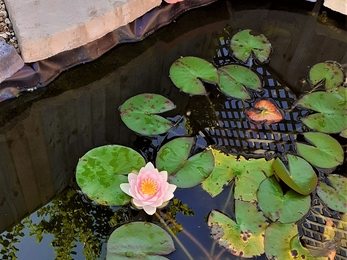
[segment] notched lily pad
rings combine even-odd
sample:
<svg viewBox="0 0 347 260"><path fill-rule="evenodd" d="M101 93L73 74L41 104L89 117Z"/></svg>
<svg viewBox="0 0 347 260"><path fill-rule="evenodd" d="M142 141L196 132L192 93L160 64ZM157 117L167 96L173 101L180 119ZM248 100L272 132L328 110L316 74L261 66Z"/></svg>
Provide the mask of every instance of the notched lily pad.
<svg viewBox="0 0 347 260"><path fill-rule="evenodd" d="M169 131L173 124L172 122L156 114L169 111L177 107L168 99L160 95L154 94L147 94L140 94L133 97L124 102L124 103L120 108L120 112L121 118L128 128L138 133L146 136L157 135L162 134Z"/></svg>
<svg viewBox="0 0 347 260"><path fill-rule="evenodd" d="M76 170L76 179L77 183L84 193L91 199L103 205L124 205L130 202L130 197L120 189L120 184L128 182L127 176L126 175L131 172L138 172L141 167L145 166L145 159L137 152L130 148L118 145L107 145L92 149L80 158Z"/></svg>
<svg viewBox="0 0 347 260"><path fill-rule="evenodd" d="M317 184L318 180L317 176L314 170L310 164L306 161L298 156L292 155L287 155L287 159L288 167L278 158L274 161L273 166L277 176L278 176L291 188L297 192L303 195L307 195L311 193L315 188Z"/></svg>
<svg viewBox="0 0 347 260"><path fill-rule="evenodd" d="M116 260L139 259L153 260L168 259L168 258L161 256L169 254L175 250L173 241L170 235L164 230L155 224L143 222L131 222L131 223L123 225L115 230L111 235L107 243L107 260Z"/></svg>
<svg viewBox="0 0 347 260"><path fill-rule="evenodd" d="M264 253L264 235L267 224L265 219L261 212L259 212L254 204L247 202L236 200L235 203L235 209L236 221L234 221L224 214L214 210L209 215L208 220L208 224L211 229L211 236L222 246L236 256L248 258L258 256Z"/></svg>
<svg viewBox="0 0 347 260"><path fill-rule="evenodd" d="M311 114L302 118L301 121L310 128L321 132L330 133L339 133L347 128L347 101L339 92L336 88L334 92L325 92L321 91L312 93L306 95L298 101L298 105L314 111L319 113Z"/></svg>
<svg viewBox="0 0 347 260"><path fill-rule="evenodd" d="M249 29L243 30L237 33L232 37L231 42L231 48L235 57L243 62L247 62L247 61L252 54L256 60L262 63L268 60L271 53L272 47L271 49L271 44L266 37L262 34L257 35L253 35Z"/></svg>
<svg viewBox="0 0 347 260"><path fill-rule="evenodd" d="M260 100L255 103L253 108L248 108L250 109L246 110L246 114L251 120L252 121L257 123L262 122L267 122L268 124L280 122L283 118L283 115L281 111L277 107L275 104L268 100L263 99L261 100Z"/></svg>
<svg viewBox="0 0 347 260"><path fill-rule="evenodd" d="M299 240L298 232L296 224L284 224L276 222L269 225L265 233L265 253L268 259L279 260L285 259L292 260L296 259L307 260L326 260L326 258L320 257L315 257L305 248L301 244Z"/></svg>
<svg viewBox="0 0 347 260"><path fill-rule="evenodd" d="M344 73L342 69L341 70L341 65L335 62L323 62L315 64L309 71L308 74L308 78L312 85L314 86L322 81L325 86L325 90L330 90L335 88L341 85L344 81Z"/></svg>
<svg viewBox="0 0 347 260"><path fill-rule="evenodd" d="M175 86L182 90L183 92L194 95L207 95L205 88L201 80L211 83L218 83L218 76L217 69L210 63L200 58L187 56L180 58L173 63L170 68L169 74L171 79Z"/></svg>
<svg viewBox="0 0 347 260"><path fill-rule="evenodd" d="M158 152L156 159L156 166L161 171L167 171L169 175L169 182L180 188L187 188L195 186L199 184L210 175L214 167L214 158L211 150L208 149L189 157L193 145L195 141L195 139L191 137L180 137L182 138L177 138L170 141L161 147Z"/></svg>
<svg viewBox="0 0 347 260"><path fill-rule="evenodd" d="M258 75L251 70L243 66L237 65L227 65L218 69L219 79L219 87L222 92L228 96L241 99L249 99L251 98L248 92L247 88L254 89L252 90L260 91L262 87L261 81Z"/></svg>
<svg viewBox="0 0 347 260"><path fill-rule="evenodd" d="M278 221L282 223L291 223L301 219L309 210L311 201L310 196L305 196L298 193L293 190L289 190L285 194L274 176L266 179L260 184L259 189L257 194L259 206L266 216L268 217L273 221Z"/></svg>
<svg viewBox="0 0 347 260"><path fill-rule="evenodd" d="M202 182L202 188L206 191L213 197L217 195L223 191L224 186L229 184L233 179L235 182L234 198L246 201L257 201L256 192L261 181L273 174L273 170L272 166L273 160L267 161L264 159L251 159L247 160L243 157L238 158L232 155L227 155L213 148L212 150L215 160L215 168L207 179Z"/></svg>
<svg viewBox="0 0 347 260"><path fill-rule="evenodd" d="M339 142L332 137L326 134L317 132L308 132L303 134L306 140L313 145L313 146L302 143L296 143L297 150L299 154L306 160L313 165L322 168L332 168L341 164L342 164L344 156L343 150Z"/></svg>
<svg viewBox="0 0 347 260"><path fill-rule="evenodd" d="M318 195L327 205L331 209L346 213L347 211L347 178L340 175L335 174L331 174L328 178L329 183L330 182L331 186L323 182L320 182L317 187L317 193Z"/></svg>

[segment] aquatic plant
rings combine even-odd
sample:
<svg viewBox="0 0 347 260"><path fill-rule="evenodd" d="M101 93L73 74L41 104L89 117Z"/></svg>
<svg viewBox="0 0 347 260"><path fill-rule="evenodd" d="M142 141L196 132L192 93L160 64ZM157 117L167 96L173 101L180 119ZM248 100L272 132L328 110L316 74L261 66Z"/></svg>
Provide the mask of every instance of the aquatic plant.
<svg viewBox="0 0 347 260"><path fill-rule="evenodd" d="M141 168L138 174L130 173L128 175L128 183L124 183L120 184L120 189L133 198L132 201L136 208L143 209L147 214L152 215L156 212L156 208L160 208L167 205L168 201L174 197L173 193L176 189L176 185L167 183L168 173L165 171L158 171L158 169L154 168L153 164L149 162L146 166Z"/></svg>
<svg viewBox="0 0 347 260"><path fill-rule="evenodd" d="M184 230L174 219L172 215L159 208L174 205L175 198L170 202L176 188L189 188L199 185L214 198L228 187L230 194L223 208L230 207L230 198L234 198L234 220L224 212L212 209L208 216L208 224L211 230L211 236L223 247L235 256L252 257L264 254L270 259L295 259L298 253L304 259L315 259L310 251L301 244L296 223L301 220L311 211L311 193L315 192L332 209L345 212L346 204L341 202L347 199L341 190L346 189L346 177L331 175L326 178L318 178L316 173L323 169L331 171L344 162L344 152L339 142L326 133L338 133L346 137L347 89L341 86L341 68L334 63L324 63L313 66L308 75L313 91L300 98L295 107L309 110L308 114L303 116L300 120L310 129L303 133L300 141L295 141L293 154L275 155L272 159L258 158L246 158L240 154L234 155L224 152L217 146L196 147L196 136L165 137L153 153L151 163L139 153L127 147L116 145L109 145L92 149L79 160L76 171L76 179L83 192L91 199L105 205L120 206L133 204L137 210L144 209L146 214L155 216L168 233L153 223L141 222L132 222L120 226L113 232L108 241L107 259L135 259L141 257L148 259L156 259L173 251L172 236L191 260L190 254L177 238L167 222L178 232ZM289 111L278 106L275 100L259 97L263 87L263 80L252 67L253 61L260 63L268 62L272 49L271 45L264 35L257 35L249 30L244 30L235 34L230 41L230 48L235 61L218 68L213 64L200 58L189 56L180 58L173 62L169 72L173 84L182 91L191 95L205 96L213 108L206 85L213 87L227 98L242 100L248 107L242 111L246 119L254 123L278 124ZM146 93L132 97L122 104L119 111L124 124L130 129L140 135L153 137L170 132L173 126L179 124L156 114L175 109L174 103L161 95ZM159 240L165 241L164 246L152 247ZM209 259L213 258L205 249L199 246ZM323 84L326 90L318 90ZM138 244L140 248L134 248L134 244ZM138 237L139 232L144 236ZM118 244L121 237L123 242Z"/></svg>

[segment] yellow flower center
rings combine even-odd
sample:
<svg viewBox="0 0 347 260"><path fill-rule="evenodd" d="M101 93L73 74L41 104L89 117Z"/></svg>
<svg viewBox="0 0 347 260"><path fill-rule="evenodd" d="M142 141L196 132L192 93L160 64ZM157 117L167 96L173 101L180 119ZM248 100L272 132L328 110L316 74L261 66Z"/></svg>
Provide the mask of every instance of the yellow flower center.
<svg viewBox="0 0 347 260"><path fill-rule="evenodd" d="M142 182L140 188L142 193L145 194L150 195L154 195L157 191L157 183L151 179L149 178L148 178L143 181Z"/></svg>

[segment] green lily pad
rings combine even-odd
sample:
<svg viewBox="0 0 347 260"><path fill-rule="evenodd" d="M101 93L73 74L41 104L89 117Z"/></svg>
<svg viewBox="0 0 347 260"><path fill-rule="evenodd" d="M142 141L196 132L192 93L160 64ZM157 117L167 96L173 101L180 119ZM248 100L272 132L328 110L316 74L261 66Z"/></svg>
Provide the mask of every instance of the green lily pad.
<svg viewBox="0 0 347 260"><path fill-rule="evenodd" d="M314 170L310 164L306 161L298 156L292 155L287 155L288 167L277 157L273 164L273 168L275 171L277 176L281 178L288 186L297 192L303 195L307 195L311 193L317 185L318 179L316 174Z"/></svg>
<svg viewBox="0 0 347 260"><path fill-rule="evenodd" d="M273 160L267 161L264 159L252 159L246 160L242 155L239 159L235 156L231 155L227 155L213 148L212 150L215 160L215 167L209 177L202 182L202 188L206 191L213 197L217 195L223 191L224 186L231 182L235 178L235 183L234 198L246 201L256 201L256 192L261 182L267 177L271 176L273 172L272 166Z"/></svg>
<svg viewBox="0 0 347 260"><path fill-rule="evenodd" d="M169 254L175 250L173 241L170 235L164 230L155 224L143 222L132 222L128 224L125 224L115 230L111 235L107 243L107 260L123 260L134 259L153 260L168 259L168 258L161 256Z"/></svg>
<svg viewBox="0 0 347 260"><path fill-rule="evenodd" d="M138 133L146 136L157 135L162 134L169 131L173 124L172 122L156 114L161 113L172 110L176 107L170 100L160 95L154 94L150 94L146 93L137 95L129 99L121 106L120 111L121 118L128 128Z"/></svg>
<svg viewBox="0 0 347 260"><path fill-rule="evenodd" d="M140 154L130 148L118 145L107 145L92 149L80 158L76 170L76 177L77 183L84 193L91 199L103 205L124 205L130 202L130 197L120 189L120 184L128 182L127 176L126 175L131 172L138 172L141 167L145 166L145 160Z"/></svg>
<svg viewBox="0 0 347 260"><path fill-rule="evenodd" d="M324 81L325 87L328 90L335 88L339 86L343 83L344 79L344 74L342 70L340 65L336 63L324 62L320 63L317 63L309 70L308 77L313 86L322 81Z"/></svg>
<svg viewBox="0 0 347 260"><path fill-rule="evenodd" d="M323 182L319 182L318 186L317 187L317 193L318 195L327 205L331 209L346 213L347 211L347 178L340 175L335 174L331 174L328 178L331 184L331 186Z"/></svg>
<svg viewBox="0 0 347 260"><path fill-rule="evenodd" d="M309 210L311 201L310 196L305 196L298 193L293 190L289 190L284 195L282 189L274 176L266 179L260 184L259 189L257 194L259 206L266 216L270 218L273 221L278 221L282 223L291 223L296 221L302 218Z"/></svg>
<svg viewBox="0 0 347 260"><path fill-rule="evenodd" d="M212 83L218 83L218 76L217 69L210 63L200 58L187 56L180 58L173 63L170 68L169 74L171 79L175 86L182 90L183 92L194 95L207 95L205 88L201 80Z"/></svg>
<svg viewBox="0 0 347 260"><path fill-rule="evenodd" d="M236 256L248 258L258 256L264 253L264 235L267 224L266 220L262 213L258 211L254 204L247 202L236 200L235 203L235 209L236 221L234 221L224 214L214 210L209 215L208 220L208 224L211 229L211 236L222 246Z"/></svg>
<svg viewBox="0 0 347 260"><path fill-rule="evenodd" d="M303 134L306 140L312 144L313 146L301 143L296 143L298 153L306 160L313 165L322 168L332 168L341 164L342 164L344 156L343 150L340 144L332 137L328 135L323 133L313 132L308 132Z"/></svg>
<svg viewBox="0 0 347 260"><path fill-rule="evenodd" d="M214 167L214 158L211 150L205 150L190 157L189 156L193 145L195 141L195 139L191 137L181 137L170 141L161 147L157 153L156 162L156 167L161 171L167 171L169 175L168 179L170 183L175 185L180 188L187 188L195 186L199 184L210 175Z"/></svg>
<svg viewBox="0 0 347 260"><path fill-rule="evenodd" d="M279 260L286 259L290 260L294 259L309 260L326 260L326 258L319 257L315 258L307 249L302 246L299 240L298 232L297 227L294 223L288 224L284 224L276 222L269 225L266 230L265 235L265 253L268 259Z"/></svg>
<svg viewBox="0 0 347 260"><path fill-rule="evenodd" d="M254 55L256 59L260 62L265 62L269 57L271 53L271 44L268 40L263 34L257 35L253 35L249 29L243 30L237 33L232 37L231 42L231 48L235 57L243 62L247 62L247 61L252 54Z"/></svg>
<svg viewBox="0 0 347 260"><path fill-rule="evenodd" d="M261 81L258 75L251 70L243 66L237 65L227 65L218 69L219 79L219 88L225 95L241 99L249 99L251 98L246 88L250 88L254 90L260 91L262 87Z"/></svg>
<svg viewBox="0 0 347 260"><path fill-rule="evenodd" d="M344 138L347 138L347 128L345 129L340 132L340 136Z"/></svg>
<svg viewBox="0 0 347 260"><path fill-rule="evenodd" d="M330 133L338 133L342 131L347 128L347 101L337 92L320 92L309 93L299 100L298 105L309 109L318 112L304 117L300 120L306 125L310 128L321 132Z"/></svg>

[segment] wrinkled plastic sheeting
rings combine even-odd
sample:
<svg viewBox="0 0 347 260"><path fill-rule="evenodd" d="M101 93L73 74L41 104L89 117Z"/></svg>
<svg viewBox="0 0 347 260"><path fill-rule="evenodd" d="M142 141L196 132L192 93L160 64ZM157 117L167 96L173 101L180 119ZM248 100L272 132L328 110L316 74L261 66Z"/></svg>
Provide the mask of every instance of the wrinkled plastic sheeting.
<svg viewBox="0 0 347 260"><path fill-rule="evenodd" d="M32 91L38 88L45 87L63 71L80 64L92 61L99 57L118 44L123 43L137 42L143 39L161 27L170 23L181 14L191 9L207 5L217 0L186 0L172 5L164 3L148 12L146 14L127 25L121 27L99 39L78 48L60 53L47 59L32 63L27 64L20 70L11 77L7 79L0 84L0 102L6 100L16 97L20 93L24 91Z"/></svg>

